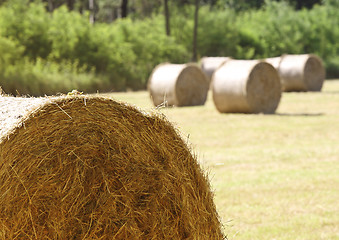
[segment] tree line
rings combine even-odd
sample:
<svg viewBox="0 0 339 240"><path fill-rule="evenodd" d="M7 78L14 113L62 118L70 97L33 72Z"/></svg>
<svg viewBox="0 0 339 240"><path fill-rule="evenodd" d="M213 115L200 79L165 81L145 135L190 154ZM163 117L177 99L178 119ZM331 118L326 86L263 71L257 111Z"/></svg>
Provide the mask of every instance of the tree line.
<svg viewBox="0 0 339 240"><path fill-rule="evenodd" d="M38 0L39 1L45 4L46 9L51 12L64 5L71 11L77 11L81 13L89 11L93 14L94 21L107 22L111 22L119 18L124 18L130 15L137 18L142 18L151 16L154 12L158 12L162 9L168 10L168 5L182 6L199 4L201 6L207 6L211 8L216 8L220 9L225 8L230 8L238 11L242 11L252 9L259 9L265 4L265 0ZM285 0L296 9L311 8L316 4L323 4L327 0ZM14 0L0 0L0 4L7 2ZM30 2L36 2L37 0L30 0ZM283 0L274 0L278 2Z"/></svg>
<svg viewBox="0 0 339 240"><path fill-rule="evenodd" d="M198 60L204 56L229 56L241 59L257 59L278 56L285 53L295 54L314 53L320 56L324 61L329 77L339 76L339 47L337 39L339 38L339 4L337 0L324 0L319 4L313 4L311 8L297 9L297 5L285 1L185 0L127 0L127 10L124 17L120 13L111 21L92 14L89 10L89 0L52 0L46 1L34 0L0 0L0 85L6 92L36 95L53 94L60 92L66 92L75 88L83 92L134 90L146 88L148 76L156 65L163 62L183 63ZM122 11L123 0L93 0L94 8L109 4Z"/></svg>

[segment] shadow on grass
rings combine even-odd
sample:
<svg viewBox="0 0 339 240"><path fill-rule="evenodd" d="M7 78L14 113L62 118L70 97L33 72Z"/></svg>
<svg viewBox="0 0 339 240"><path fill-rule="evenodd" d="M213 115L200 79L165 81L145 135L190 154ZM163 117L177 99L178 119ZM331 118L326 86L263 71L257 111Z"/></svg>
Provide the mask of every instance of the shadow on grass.
<svg viewBox="0 0 339 240"><path fill-rule="evenodd" d="M276 113L273 115L282 116L296 116L311 117L323 116L326 114L322 113Z"/></svg>

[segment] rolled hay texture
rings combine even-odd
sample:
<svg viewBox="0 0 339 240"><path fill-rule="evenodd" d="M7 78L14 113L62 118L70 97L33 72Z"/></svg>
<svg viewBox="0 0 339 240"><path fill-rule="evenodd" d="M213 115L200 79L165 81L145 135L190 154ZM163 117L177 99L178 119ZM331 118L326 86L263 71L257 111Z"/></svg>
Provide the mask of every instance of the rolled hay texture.
<svg viewBox="0 0 339 240"><path fill-rule="evenodd" d="M278 71L282 83L283 91L321 91L323 83L324 82L326 73L322 61L318 56L311 54L304 54L300 55L283 55L280 60L278 66L274 65L274 66ZM270 59L267 60L270 62Z"/></svg>
<svg viewBox="0 0 339 240"><path fill-rule="evenodd" d="M209 184L196 159L178 133L167 120L160 116L143 113L133 107L106 98L82 96L43 98L16 98L2 96L0 100L0 114L1 137L0 148L0 239L224 239Z"/></svg>
<svg viewBox="0 0 339 240"><path fill-rule="evenodd" d="M155 106L189 106L202 105L206 102L209 85L207 78L198 66L191 64L177 64L163 63L156 66L151 75L148 82L148 90Z"/></svg>
<svg viewBox="0 0 339 240"><path fill-rule="evenodd" d="M222 113L228 113L232 112L237 113L274 113L280 101L281 95L281 86L278 74L274 67L268 63L255 60L230 60L217 69L213 75L212 80L213 101L218 111Z"/></svg>
<svg viewBox="0 0 339 240"><path fill-rule="evenodd" d="M203 57L200 62L202 71L205 73L209 81L210 82L211 82L212 76L215 70L220 66L227 61L231 59L230 57Z"/></svg>

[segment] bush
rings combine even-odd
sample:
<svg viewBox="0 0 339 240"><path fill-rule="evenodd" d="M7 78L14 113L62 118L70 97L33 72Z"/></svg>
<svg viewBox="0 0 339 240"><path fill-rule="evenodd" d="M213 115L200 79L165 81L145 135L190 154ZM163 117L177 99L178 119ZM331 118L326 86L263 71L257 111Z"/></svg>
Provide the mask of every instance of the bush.
<svg viewBox="0 0 339 240"><path fill-rule="evenodd" d="M103 91L112 90L113 87L108 78L94 73L94 71L82 70L74 63L66 62L60 63L46 62L45 60L39 59L34 63L25 58L24 60L17 62L13 65L7 65L5 69L1 69L0 74L0 85L7 94L39 96L46 94L47 95L53 95L62 93L66 93L75 89L86 92Z"/></svg>
<svg viewBox="0 0 339 240"><path fill-rule="evenodd" d="M326 77L329 78L338 78L339 76L339 58L337 55L336 57L332 57L326 60L325 64L326 70Z"/></svg>
<svg viewBox="0 0 339 240"><path fill-rule="evenodd" d="M34 60L38 57L45 58L49 55L53 45L48 37L48 31L50 23L50 17L46 12L42 4L34 3L30 3L28 8L28 0L14 0L6 2L3 6L0 7L0 31L2 36L15 42L24 47L24 55Z"/></svg>
<svg viewBox="0 0 339 240"><path fill-rule="evenodd" d="M211 14L208 8L206 7L200 9L199 13L198 36L198 52L200 56L231 56L236 57L237 53L237 49L236 47L239 42L238 33L237 29L233 27L236 19L235 13L230 10L226 10L222 12L216 12ZM192 32L193 28L189 30Z"/></svg>
<svg viewBox="0 0 339 240"><path fill-rule="evenodd" d="M88 40L92 26L90 24L87 18L77 12L69 11L66 6L62 6L52 12L50 22L48 30L48 38L52 45L52 50L48 56L48 59L54 61L58 62L62 61L66 59L68 60L75 61L82 59L82 63L86 65L86 61L82 56L86 56L86 52L91 49L86 48L89 44Z"/></svg>
<svg viewBox="0 0 339 240"><path fill-rule="evenodd" d="M128 80L130 78L131 72L135 63L136 56L132 49L131 45L125 42L119 37L118 33L111 25L101 24L96 26L92 30L88 40L90 47L87 52L84 56L86 57L86 63L91 66L95 67L97 74L107 75L109 81L115 85L115 90L124 90L126 87L127 78Z"/></svg>
<svg viewBox="0 0 339 240"><path fill-rule="evenodd" d="M177 43L173 37L168 37L165 33L163 16L156 16L142 21L138 20L133 21L130 19L125 19L116 22L114 26L118 32L118 36L122 36L123 42L130 44L132 50L136 57L134 64L125 67L130 68L130 73L126 85L133 89L145 88L148 77L155 66L162 62L182 63L188 61L189 54L185 47Z"/></svg>
<svg viewBox="0 0 339 240"><path fill-rule="evenodd" d="M10 64L15 64L22 56L24 51L24 47L22 46L21 46L12 40L5 38L0 36L0 69L4 69L4 67Z"/></svg>
<svg viewBox="0 0 339 240"><path fill-rule="evenodd" d="M286 53L296 54L302 52L302 41L303 35L301 31L304 29L302 25L303 21L296 14L292 7L285 2L275 2L267 1L265 6L261 9L253 11L254 10L240 13L236 25L240 30L240 32L244 32L251 37L251 41L255 44L251 44L256 50L252 58L262 58L276 56Z"/></svg>
<svg viewBox="0 0 339 240"><path fill-rule="evenodd" d="M296 11L285 2L280 2L266 1L265 7L259 10L243 12L238 15L237 20L237 27L240 33L244 32L251 37L248 41L249 45L255 49L255 53L253 54L253 58L263 58L281 55L286 53L291 54L295 54L312 53L316 54L322 58L328 71L334 73L335 59L339 54L339 45L337 40L339 37L339 14L335 7L331 5L336 3L329 3L321 6L317 5L310 10L304 9ZM247 57L237 50L238 56Z"/></svg>
<svg viewBox="0 0 339 240"><path fill-rule="evenodd" d="M2 83L7 91L14 93L18 91L23 94L28 93L34 95L69 91L70 88L82 86L90 92L100 91L117 91L129 88L136 90L145 88L148 77L155 65L163 61L178 62L185 62L188 55L185 48L177 44L173 37L167 37L163 28L163 18L157 17L143 21L134 21L127 19L117 21L112 24L100 24L90 25L87 14L81 15L76 12L71 12L65 7L60 7L50 14L45 11L42 4L31 3L14 0L13 2L6 4L0 8L1 13L0 20L1 25L0 32L6 38L1 38L2 42L7 42L3 46L13 44L9 48L9 59L21 55L26 57L24 61L13 63L6 59L6 71L2 71ZM15 46L20 46L21 51L13 53ZM15 24L17 18L22 19L19 24ZM68 77L68 81L61 80ZM19 13L22 17L15 16ZM0 49L0 54L5 51ZM71 72L67 66L71 66Z"/></svg>

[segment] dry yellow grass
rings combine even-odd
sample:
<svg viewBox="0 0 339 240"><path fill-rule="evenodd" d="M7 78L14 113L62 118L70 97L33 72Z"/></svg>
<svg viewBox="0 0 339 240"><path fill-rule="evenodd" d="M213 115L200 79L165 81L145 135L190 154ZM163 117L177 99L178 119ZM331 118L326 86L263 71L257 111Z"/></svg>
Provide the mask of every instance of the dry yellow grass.
<svg viewBox="0 0 339 240"><path fill-rule="evenodd" d="M184 136L192 145L197 153L202 165L209 173L216 196L216 205L225 225L225 232L230 240L289 240L293 239L304 240L339 240L339 146L339 80L325 81L321 92L284 93L275 115L223 114L218 113L213 104L210 92L205 106L163 109L161 110L182 132ZM146 109L153 107L146 92L135 93L121 93L111 94L116 98L130 102Z"/></svg>

